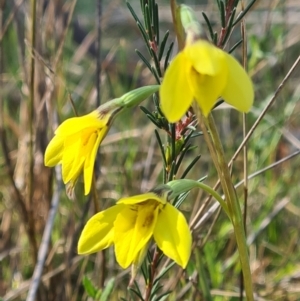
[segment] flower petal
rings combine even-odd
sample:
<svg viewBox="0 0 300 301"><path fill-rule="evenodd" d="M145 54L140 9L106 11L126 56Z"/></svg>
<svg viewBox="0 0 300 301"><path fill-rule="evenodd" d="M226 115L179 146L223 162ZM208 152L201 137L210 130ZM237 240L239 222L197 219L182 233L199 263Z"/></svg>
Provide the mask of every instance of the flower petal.
<svg viewBox="0 0 300 301"><path fill-rule="evenodd" d="M168 202L159 214L156 225L154 231L154 238L158 246L163 252L167 256L174 260L177 264L185 268L188 262L190 256L192 240L191 233L185 218L181 212L171 205Z"/></svg>
<svg viewBox="0 0 300 301"><path fill-rule="evenodd" d="M154 200L162 204L166 204L166 200L157 196L156 194L152 192L148 192L148 193L123 198L118 201L117 204L127 204L125 205L136 204L141 203L150 200Z"/></svg>
<svg viewBox="0 0 300 301"><path fill-rule="evenodd" d="M97 110L94 111L86 115L79 117L73 117L66 120L56 129L55 134L58 135L65 136L69 136L81 131L87 128L102 128L106 123L107 122L99 118L99 114Z"/></svg>
<svg viewBox="0 0 300 301"><path fill-rule="evenodd" d="M223 66L225 62L224 52L210 43L204 40L199 40L193 44L186 46L183 51L189 59L190 63L193 67L198 73L207 75L214 76L220 73Z"/></svg>
<svg viewBox="0 0 300 301"><path fill-rule="evenodd" d="M67 183L71 180L75 181L78 177L82 170L84 162L84 156L82 156L82 135L78 135L78 133L75 133L75 134L65 137L62 160L62 173L63 183Z"/></svg>
<svg viewBox="0 0 300 301"><path fill-rule="evenodd" d="M149 204L133 206L126 206L122 212L118 215L114 224L114 237L116 258L121 267L125 269L132 263L136 261L140 252L146 245L150 239L153 233L153 230L157 220L158 210L157 202L149 202Z"/></svg>
<svg viewBox="0 0 300 301"><path fill-rule="evenodd" d="M226 54L226 59L228 67L228 76L227 83L221 95L225 100L228 103L234 107L238 110L244 112L248 112L251 108L253 103L254 97L254 91L251 79L246 72L238 62L238 61L234 59L230 54Z"/></svg>
<svg viewBox="0 0 300 301"><path fill-rule="evenodd" d="M45 152L44 161L45 165L51 167L56 165L60 163L62 159L63 153L63 148L64 140L62 137L58 136L54 136L48 145Z"/></svg>
<svg viewBox="0 0 300 301"><path fill-rule="evenodd" d="M93 175L94 168L96 156L99 146L102 141L106 135L108 131L109 128L106 126L101 129L98 130L94 133L93 133L89 139L86 147L87 151L86 157L84 165L84 183L85 195L86 195L90 192Z"/></svg>
<svg viewBox="0 0 300 301"><path fill-rule="evenodd" d="M134 260L131 267L131 278L130 282L135 279L136 275L138 270L142 264L147 254L149 242L140 250L140 251Z"/></svg>
<svg viewBox="0 0 300 301"><path fill-rule="evenodd" d="M183 116L190 106L192 102L193 98L193 94L189 87L187 79L187 72L191 69L191 65L185 54L181 52L175 58L171 63L166 72L162 83L160 89L160 94L161 108L169 122L176 122Z"/></svg>
<svg viewBox="0 0 300 301"><path fill-rule="evenodd" d="M202 74L197 73L193 68L189 77L189 83L197 101L197 102L201 109L203 114L206 116L210 113L211 110L214 106L217 100L221 96L221 92L223 91L227 81L227 70L225 64L225 68L220 71L223 71L213 76Z"/></svg>
<svg viewBox="0 0 300 301"><path fill-rule="evenodd" d="M89 254L97 252L110 246L113 242L114 231L113 228L113 224L116 218L116 217L123 208L123 205L117 205L109 208L103 211L98 213L89 219L83 230L79 239L78 246L78 254Z"/></svg>

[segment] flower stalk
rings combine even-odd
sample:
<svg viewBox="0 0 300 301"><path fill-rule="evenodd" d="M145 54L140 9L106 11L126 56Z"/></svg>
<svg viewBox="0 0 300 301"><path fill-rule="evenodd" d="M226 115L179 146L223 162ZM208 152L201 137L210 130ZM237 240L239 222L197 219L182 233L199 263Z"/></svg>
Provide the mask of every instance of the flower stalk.
<svg viewBox="0 0 300 301"><path fill-rule="evenodd" d="M228 166L226 162L223 149L213 117L210 113L206 118L201 112L199 106L194 103L194 109L210 152L212 159L217 170L228 207L228 211L232 222L236 239L243 274L245 291L247 299L249 301L253 301L253 290L249 259L245 234L243 220L241 210Z"/></svg>

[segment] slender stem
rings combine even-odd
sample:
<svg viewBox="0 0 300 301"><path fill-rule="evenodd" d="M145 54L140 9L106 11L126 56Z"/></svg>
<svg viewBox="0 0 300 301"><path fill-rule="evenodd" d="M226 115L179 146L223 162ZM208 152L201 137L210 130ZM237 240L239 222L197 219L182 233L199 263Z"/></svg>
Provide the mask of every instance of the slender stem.
<svg viewBox="0 0 300 301"><path fill-rule="evenodd" d="M96 107L99 107L101 103L101 31L102 9L102 0L97 0L96 17L97 38L96 39L96 86L97 92L96 103ZM100 172L101 160L100 152L98 151L96 160L95 162L95 166L93 178L93 200L95 213L100 212L99 196L97 192L96 185L96 179ZM100 288L103 288L105 283L107 272L106 255L105 257L106 250L102 250L100 254L99 253L101 264L101 268L98 272L97 270L99 283Z"/></svg>
<svg viewBox="0 0 300 301"><path fill-rule="evenodd" d="M161 254L161 251L157 248L156 248L154 253L152 262L151 263L151 274L149 278L149 283L147 284L145 296L145 301L150 301L151 293L153 287L155 274L156 274L157 265L159 258Z"/></svg>
<svg viewBox="0 0 300 301"><path fill-rule="evenodd" d="M255 122L248 132L247 135L242 142L238 148L228 164L231 165L243 148L248 141L263 118L271 106L275 101L277 97L285 85L287 81L300 63L300 54L295 61L293 65L288 72L276 90L274 94L259 116L256 120Z"/></svg>
<svg viewBox="0 0 300 301"><path fill-rule="evenodd" d="M51 202L51 207L48 215L47 220L43 234L42 240L39 248L38 255L38 260L33 273L32 279L26 301L34 301L38 290L41 279L46 258L51 238L52 230L53 230L54 222L58 208L62 188L61 175L61 171L59 167L56 167L55 171L56 175L57 183Z"/></svg>
<svg viewBox="0 0 300 301"><path fill-rule="evenodd" d="M181 19L177 17L177 5L176 0L170 0L170 4L172 16L172 20L174 28L178 42L178 46L179 50L182 50L184 47L184 36L182 26L180 20Z"/></svg>
<svg viewBox="0 0 300 301"><path fill-rule="evenodd" d="M248 159L247 144L244 145L243 152L244 176L244 186L243 184L244 192L244 204L243 221L245 233L246 237L247 235L247 218L248 196ZM243 66L246 71L247 69L247 48L246 29L245 22L244 18L241 22L241 33L243 42L242 45L242 54ZM244 284L243 277L242 273L241 272L240 279L240 300L242 301L243 299ZM247 129L246 124L247 118L245 113L243 113L243 139L246 137L247 133ZM242 6L242 10L244 10L244 1L241 1Z"/></svg>
<svg viewBox="0 0 300 301"><path fill-rule="evenodd" d="M54 73L55 74L63 53L63 50L67 34L69 28L73 15L77 0L73 0L68 10L68 14L67 23L62 34L59 45L57 49L56 53L52 67L52 69Z"/></svg>
<svg viewBox="0 0 300 301"><path fill-rule="evenodd" d="M215 147L218 157L218 163L223 173L218 176L223 178L221 178L221 184L224 191L225 197L228 203L230 203L229 207L231 207L233 215L231 217L233 224L234 229L239 252L240 258L244 279L244 284L246 295L248 301L254 300L253 297L253 291L252 280L249 262L249 258L245 234L242 215L241 210L236 193L231 177L228 165L225 160L224 152L212 115L209 115L207 119L207 125L211 135L213 143Z"/></svg>
<svg viewBox="0 0 300 301"><path fill-rule="evenodd" d="M220 31L219 40L217 46L220 47L222 46L223 42L228 30L232 30L229 28L228 29L228 25L230 17L234 8L234 0L229 0L227 3L225 10L225 27L223 28L221 28L221 33Z"/></svg>
<svg viewBox="0 0 300 301"><path fill-rule="evenodd" d="M246 295L248 301L253 301L253 291L250 267L246 239L240 205L239 205L235 189L231 179L230 171L226 162L223 149L212 115L209 115L206 119L202 114L198 106L195 109L198 120L203 132L204 137L207 143L212 156L213 161L218 173L223 191L225 195L225 199L227 203L231 219L233 225L239 253L240 260L244 278L244 283ZM210 138L208 135L207 128L210 134Z"/></svg>
<svg viewBox="0 0 300 301"><path fill-rule="evenodd" d="M97 92L96 107L99 107L101 103L100 89L101 81L101 28L102 8L102 0L98 0L97 3L97 18L96 16L97 24L97 30L96 49L96 86Z"/></svg>
<svg viewBox="0 0 300 301"><path fill-rule="evenodd" d="M35 57L34 53L36 41L36 0L32 0L32 12L31 35L32 33L31 40L31 45L32 45L31 49L32 53L31 57L30 84L29 114L29 136L30 134L29 143L29 167L28 190L28 203L29 223L29 227L32 238L33 243L33 253L36 262L37 254L37 246L35 238L35 228L34 224L32 203L33 199L34 187L34 114L35 84Z"/></svg>

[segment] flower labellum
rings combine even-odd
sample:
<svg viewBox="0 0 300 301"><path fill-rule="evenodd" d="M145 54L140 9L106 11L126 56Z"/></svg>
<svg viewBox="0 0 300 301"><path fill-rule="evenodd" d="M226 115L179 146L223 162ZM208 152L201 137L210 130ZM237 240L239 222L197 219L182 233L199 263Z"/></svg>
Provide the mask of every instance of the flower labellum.
<svg viewBox="0 0 300 301"><path fill-rule="evenodd" d="M253 86L250 78L242 67L232 56L208 42L204 40L198 40L193 43L186 45L184 49L175 57L166 71L160 90L161 108L169 122L177 122L188 110L195 98L204 115L207 116L215 105L218 98L222 97L226 102L242 112L248 112L253 104L254 94Z"/></svg>
<svg viewBox="0 0 300 301"><path fill-rule="evenodd" d="M117 261L122 268L126 268L130 265L140 265L146 253L145 251L151 238L153 237L158 246L165 255L172 259L179 265L185 269L191 253L191 233L185 218L180 211L167 202L166 198L159 195L153 192L120 199L116 205L96 214L88 221L83 230L79 239L78 246L78 254L88 254L100 251L114 244L116 257Z"/></svg>

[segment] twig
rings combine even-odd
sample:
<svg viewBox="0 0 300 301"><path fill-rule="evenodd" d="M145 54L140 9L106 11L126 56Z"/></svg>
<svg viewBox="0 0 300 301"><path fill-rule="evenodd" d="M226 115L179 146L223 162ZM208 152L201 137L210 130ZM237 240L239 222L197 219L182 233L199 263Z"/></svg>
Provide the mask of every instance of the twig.
<svg viewBox="0 0 300 301"><path fill-rule="evenodd" d="M30 88L29 111L29 116L28 120L29 126L29 165L28 188L28 214L29 228L31 239L32 246L33 250L33 256L34 262L36 262L37 256L37 244L35 236L35 227L33 215L33 207L34 181L34 164L35 160L34 155L34 110L35 88L35 58L32 54L31 58L30 69ZM36 37L36 0L32 0L32 6L31 41L32 49L35 49Z"/></svg>
<svg viewBox="0 0 300 301"><path fill-rule="evenodd" d="M231 165L250 138L258 125L265 115L266 113L269 109L278 96L282 89L293 72L294 72L300 61L300 56L298 56L298 57L289 71L282 81L272 97L262 112L253 125L244 139L236 151L229 163L229 165Z"/></svg>
<svg viewBox="0 0 300 301"><path fill-rule="evenodd" d="M7 171L7 176L13 190L15 199L18 204L18 208L25 227L26 233L31 244L32 244L31 237L28 225L29 225L28 214L24 199L21 194L14 180L14 170L9 154L9 148L7 142L6 131L4 127L4 107L3 96L0 92L0 136L2 151L4 159L4 164ZM0 4L0 91L2 91L3 81L3 56L2 39L5 33L8 26L13 18L13 13L10 15L6 23L7 27L3 26L3 15L4 11L5 1L1 1Z"/></svg>
<svg viewBox="0 0 300 301"><path fill-rule="evenodd" d="M155 275L157 271L157 267L159 258L161 255L161 251L157 248L156 247L153 256L153 258L151 263L150 272L150 278L147 280L149 281L147 284L145 295L145 301L150 301L151 294L154 283L155 277ZM132 281L133 283L133 278Z"/></svg>
<svg viewBox="0 0 300 301"><path fill-rule="evenodd" d="M245 235L247 238L247 220L248 198L248 162L247 143L243 148L243 161L244 169L243 167L244 175L244 184L243 186L244 194L243 219L243 220ZM241 33L243 42L242 43L242 54L243 66L246 71L247 69L247 47L246 30L245 19L242 19L241 24ZM244 283L243 275L241 270L240 275L240 301L243 301ZM247 125L246 127L247 116L244 112L243 114L243 139L246 137L247 133ZM244 10L244 1L241 2L242 6L242 10Z"/></svg>
<svg viewBox="0 0 300 301"><path fill-rule="evenodd" d="M97 25L96 24L97 29L96 50L96 84L97 94L96 103L96 107L100 106L101 102L101 44L101 30L102 8L102 0L97 0L97 15L96 19ZM94 209L95 213L100 212L100 207L98 201L98 196L96 186L97 174L99 176L101 163L100 152L98 151L96 160L94 164L95 164L93 179L93 197ZM98 272L99 272L99 284L102 289L105 281L106 269L105 250L102 250L99 255L101 263L101 267Z"/></svg>
<svg viewBox="0 0 300 301"><path fill-rule="evenodd" d="M97 92L96 107L100 106L101 102L100 88L101 84L101 29L102 9L102 2L101 0L97 0L97 30L96 49L96 84Z"/></svg>
<svg viewBox="0 0 300 301"><path fill-rule="evenodd" d="M57 181L57 185L52 198L51 203L51 207L45 227L43 235L42 240L38 253L37 263L35 267L31 282L30 288L27 296L26 301L34 301L40 283L43 270L45 261L47 254L51 236L52 230L54 223L54 221L58 207L61 192L62 188L61 173L61 169L59 165L55 169L56 177Z"/></svg>
<svg viewBox="0 0 300 301"><path fill-rule="evenodd" d="M65 41L67 32L69 28L72 18L73 14L77 1L78 0L73 0L72 2L69 10L67 24L63 32L62 37L60 41L60 43L58 47L56 56L53 64L52 69L56 74L56 69L59 61L60 61L62 54L63 48Z"/></svg>
<svg viewBox="0 0 300 301"><path fill-rule="evenodd" d="M172 21L174 28L174 30L176 34L178 45L179 50L182 50L184 47L184 40L182 26L178 19L176 15L177 5L176 0L170 0L170 5L172 16Z"/></svg>
<svg viewBox="0 0 300 301"><path fill-rule="evenodd" d="M9 291L3 298L3 300L8 301L14 300L24 293L29 289L31 284L31 280L26 280L28 281L23 282L19 288ZM44 282L61 273L66 269L67 265L66 263L62 263L60 266L53 270L47 273L41 277L41 281ZM72 268L78 263L82 260L82 256L77 256L72 260L71 264Z"/></svg>
<svg viewBox="0 0 300 301"><path fill-rule="evenodd" d="M248 245L252 244L260 233L271 223L273 219L281 210L285 208L288 203L290 202L290 198L285 197L275 206L270 214L268 214L260 224L260 226L255 232L251 233L247 239L247 241Z"/></svg>
<svg viewBox="0 0 300 301"><path fill-rule="evenodd" d="M279 165L287 161L300 154L300 149L292 154L281 159L282 160L277 161L270 165L248 176L247 179L250 180ZM217 211L220 206L221 205L217 202L216 202L208 209L198 222L194 225L193 230L194 230L200 227ZM241 181L235 185L235 188L237 188L243 184L245 180Z"/></svg>
<svg viewBox="0 0 300 301"><path fill-rule="evenodd" d="M71 273L70 268L72 264L73 256L76 243L77 245L79 235L83 228L85 222L86 216L89 210L91 203L92 199L92 195L89 195L86 202L83 207L81 216L80 217L80 221L75 230L75 231L67 244L69 245L69 247L68 252L67 252L65 257L66 267L63 274L62 279L62 283L65 283L70 277ZM62 300L64 299L63 295L64 291L64 287L63 285L59 288L59 292L57 294L57 298L58 300Z"/></svg>
<svg viewBox="0 0 300 301"><path fill-rule="evenodd" d="M0 42L2 42L2 40L9 27L9 26L13 20L16 13L21 5L24 1L25 0L20 0L19 2L15 4L14 8L10 14L7 18L7 19L0 32ZM2 24L1 25L2 27Z"/></svg>

